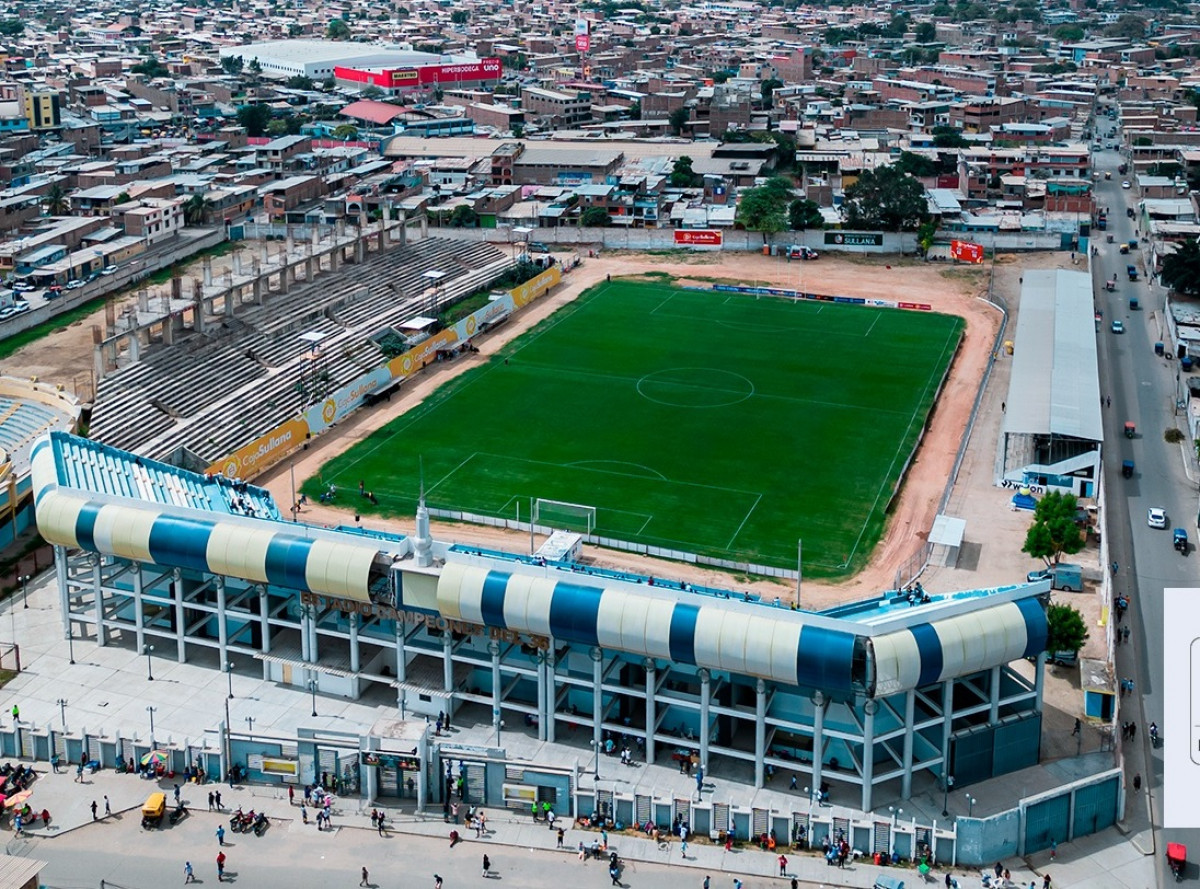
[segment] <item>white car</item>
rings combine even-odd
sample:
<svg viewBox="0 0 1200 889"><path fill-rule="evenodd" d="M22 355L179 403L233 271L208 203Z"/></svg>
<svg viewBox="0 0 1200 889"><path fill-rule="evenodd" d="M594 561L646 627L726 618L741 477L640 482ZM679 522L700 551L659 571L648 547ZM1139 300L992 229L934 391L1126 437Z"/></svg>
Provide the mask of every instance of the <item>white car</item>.
<svg viewBox="0 0 1200 889"><path fill-rule="evenodd" d="M1127 180L1123 180L1120 186L1124 189L1131 189L1131 183Z"/></svg>
<svg viewBox="0 0 1200 889"><path fill-rule="evenodd" d="M1148 523L1149 527L1157 529L1165 529L1167 526L1167 518L1165 512L1162 508L1148 508Z"/></svg>
<svg viewBox="0 0 1200 889"><path fill-rule="evenodd" d="M31 283L23 281L18 281L12 284L12 289L17 292L31 292L37 288Z"/></svg>
<svg viewBox="0 0 1200 889"><path fill-rule="evenodd" d="M103 268L100 272L101 275L108 276L115 274L118 270L118 267L114 265L110 265Z"/></svg>
<svg viewBox="0 0 1200 889"><path fill-rule="evenodd" d="M76 289L80 289L85 286L85 282L79 279L71 279L66 285L66 289L72 290Z"/></svg>

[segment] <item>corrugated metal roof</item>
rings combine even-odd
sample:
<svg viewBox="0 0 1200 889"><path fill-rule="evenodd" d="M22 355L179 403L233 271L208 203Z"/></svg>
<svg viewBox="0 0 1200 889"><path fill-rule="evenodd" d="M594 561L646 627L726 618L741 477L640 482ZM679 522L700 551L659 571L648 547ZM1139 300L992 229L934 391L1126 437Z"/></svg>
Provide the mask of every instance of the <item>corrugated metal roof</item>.
<svg viewBox="0 0 1200 889"><path fill-rule="evenodd" d="M1061 270L1026 270L1024 274L1004 426L1005 433L1050 434L1099 441L1103 438L1091 276L1086 273Z"/></svg>

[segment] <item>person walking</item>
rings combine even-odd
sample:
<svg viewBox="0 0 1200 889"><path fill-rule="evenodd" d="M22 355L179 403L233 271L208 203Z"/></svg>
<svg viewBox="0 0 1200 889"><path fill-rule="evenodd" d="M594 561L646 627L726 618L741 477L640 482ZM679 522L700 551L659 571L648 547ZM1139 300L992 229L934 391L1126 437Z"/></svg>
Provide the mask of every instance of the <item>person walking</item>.
<svg viewBox="0 0 1200 889"><path fill-rule="evenodd" d="M681 857L686 859L687 855L687 840L685 839L681 841Z"/></svg>
<svg viewBox="0 0 1200 889"><path fill-rule="evenodd" d="M491 866L490 860L488 855L484 853L482 861L482 876L485 878L489 877Z"/></svg>
<svg viewBox="0 0 1200 889"><path fill-rule="evenodd" d="M361 867L361 874L360 887L366 887L370 885L369 883L368 870L366 866Z"/></svg>
<svg viewBox="0 0 1200 889"><path fill-rule="evenodd" d="M294 805L294 798L295 794L293 785L289 785L288 792L289 806Z"/></svg>
<svg viewBox="0 0 1200 889"><path fill-rule="evenodd" d="M211 790L208 794L208 810L213 812L214 808L214 800L215 802L214 794Z"/></svg>
<svg viewBox="0 0 1200 889"><path fill-rule="evenodd" d="M185 875L185 884L191 883L195 881L193 867L190 861L186 861L184 869Z"/></svg>
<svg viewBox="0 0 1200 889"><path fill-rule="evenodd" d="M12 717L14 723L19 722L20 716L19 706L16 704L14 704L11 711Z"/></svg>
<svg viewBox="0 0 1200 889"><path fill-rule="evenodd" d="M560 849L564 848L564 843L565 833L564 829L560 827L557 831L556 838L556 848Z"/></svg>
<svg viewBox="0 0 1200 889"><path fill-rule="evenodd" d="M173 790L174 800L177 806L181 803L181 790L180 785L176 783Z"/></svg>
<svg viewBox="0 0 1200 889"><path fill-rule="evenodd" d="M105 795L103 796L104 802L105 818L110 817L112 814L110 802L108 797L109 796Z"/></svg>
<svg viewBox="0 0 1200 889"><path fill-rule="evenodd" d="M702 882L702 889L711 889L711 885L710 876L707 874Z"/></svg>
<svg viewBox="0 0 1200 889"><path fill-rule="evenodd" d="M218 876L218 882L223 882L223 877L226 858L224 851L218 853L216 860Z"/></svg>
<svg viewBox="0 0 1200 889"><path fill-rule="evenodd" d="M222 806L221 793L219 789L214 792L215 804L218 811L222 810Z"/></svg>
<svg viewBox="0 0 1200 889"><path fill-rule="evenodd" d="M1050 848L1050 859L1052 862L1056 860L1057 850L1057 843L1055 839L1051 839Z"/></svg>
<svg viewBox="0 0 1200 889"><path fill-rule="evenodd" d="M440 875L434 874L435 885L435 889L442 889L443 885L443 879Z"/></svg>
<svg viewBox="0 0 1200 889"><path fill-rule="evenodd" d="M786 876L788 860L786 856L780 853L778 860L779 866L779 876Z"/></svg>
<svg viewBox="0 0 1200 889"><path fill-rule="evenodd" d="M225 829L223 825L219 825L216 830L215 834L218 840L219 846L223 846L224 844Z"/></svg>
<svg viewBox="0 0 1200 889"><path fill-rule="evenodd" d="M377 820L377 829L380 837L384 837L385 825L385 816L383 812L379 812Z"/></svg>
<svg viewBox="0 0 1200 889"><path fill-rule="evenodd" d="M305 805L301 804L302 823L306 825L308 824L308 818L307 809Z"/></svg>
<svg viewBox="0 0 1200 889"><path fill-rule="evenodd" d="M97 815L98 809L98 803L94 799L91 803L90 807L93 821L97 821L98 819Z"/></svg>

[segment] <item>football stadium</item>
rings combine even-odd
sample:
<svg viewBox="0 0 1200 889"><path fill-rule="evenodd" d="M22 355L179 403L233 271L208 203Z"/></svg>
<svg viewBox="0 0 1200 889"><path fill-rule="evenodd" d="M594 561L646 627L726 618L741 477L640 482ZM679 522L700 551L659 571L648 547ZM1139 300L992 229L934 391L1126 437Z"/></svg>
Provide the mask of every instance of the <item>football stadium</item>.
<svg viewBox="0 0 1200 889"><path fill-rule="evenodd" d="M208 349L175 329L172 348L124 366L102 383L98 442L55 430L33 445L31 475L39 530L54 547L64 633L73 639L206 664L256 661L265 680L327 696L370 701L400 723L447 713L457 725L496 726L589 751L620 737L646 764L693 757L705 774L763 784L777 767L858 797L867 811L880 788L907 797L915 780L953 773L961 787L1038 762L1048 582L944 593L896 589L815 613L768 601L728 583L703 586L635 571L612 570L580 557L580 538L608 534L788 564L797 540L813 541L815 569L836 575L865 560L961 339L960 321L866 297L790 299L732 288L713 293L624 280L598 287L429 398L421 407L329 465L313 491L369 482L382 510L415 512L415 534L385 533L364 522L335 527L298 521L251 479L364 403L457 352L490 325L561 285L559 268L492 298L489 305L391 358L370 351L382 317L398 330L449 296L471 293L505 262L499 253L423 240L393 245L383 235L375 258L357 244L352 288L280 274L283 293L255 284L252 299L205 291L194 317L211 332L213 312L226 316ZM370 779L371 795L399 795L411 778L422 805L443 800L443 760L470 776L506 759L504 749L441 749L433 736L400 756L388 734L362 725L354 744L394 756L394 768ZM430 527L431 504L532 519L561 530L531 554L526 545L481 547L463 524L436 539ZM485 806L520 805L578 791L575 773L529 788L501 778L471 790ZM307 310L319 323L327 372L318 396L307 387L316 351L291 345L299 329L283 321ZM201 379L227 357L236 373L206 393L193 386L184 398L170 378ZM221 724L223 759L238 750ZM279 777L247 763L252 781Z"/></svg>

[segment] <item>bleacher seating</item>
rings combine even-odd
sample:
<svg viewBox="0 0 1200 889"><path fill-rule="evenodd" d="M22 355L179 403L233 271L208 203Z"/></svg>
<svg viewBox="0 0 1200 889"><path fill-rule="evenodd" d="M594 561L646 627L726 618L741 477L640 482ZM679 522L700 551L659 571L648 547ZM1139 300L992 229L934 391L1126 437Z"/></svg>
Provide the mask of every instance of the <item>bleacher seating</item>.
<svg viewBox="0 0 1200 889"><path fill-rule="evenodd" d="M487 244L430 238L369 256L365 263L295 285L287 294L270 294L263 305L241 307L231 331L213 341L195 333L174 346L153 349L142 359L105 376L98 387L91 428L93 439L158 458L169 457L182 447L210 464L296 415L302 404L296 390L300 364L308 350L298 335L303 332L324 332L321 349L326 357L330 392L383 361L383 355L368 339L383 329L429 311L429 281L422 275L430 269L445 272L437 291L442 302L487 285L511 263L503 252Z"/></svg>
<svg viewBox="0 0 1200 889"><path fill-rule="evenodd" d="M29 451L36 440L45 433L56 428L68 428L69 422L68 414L32 401L0 397L0 445L17 465L23 465L27 460Z"/></svg>

